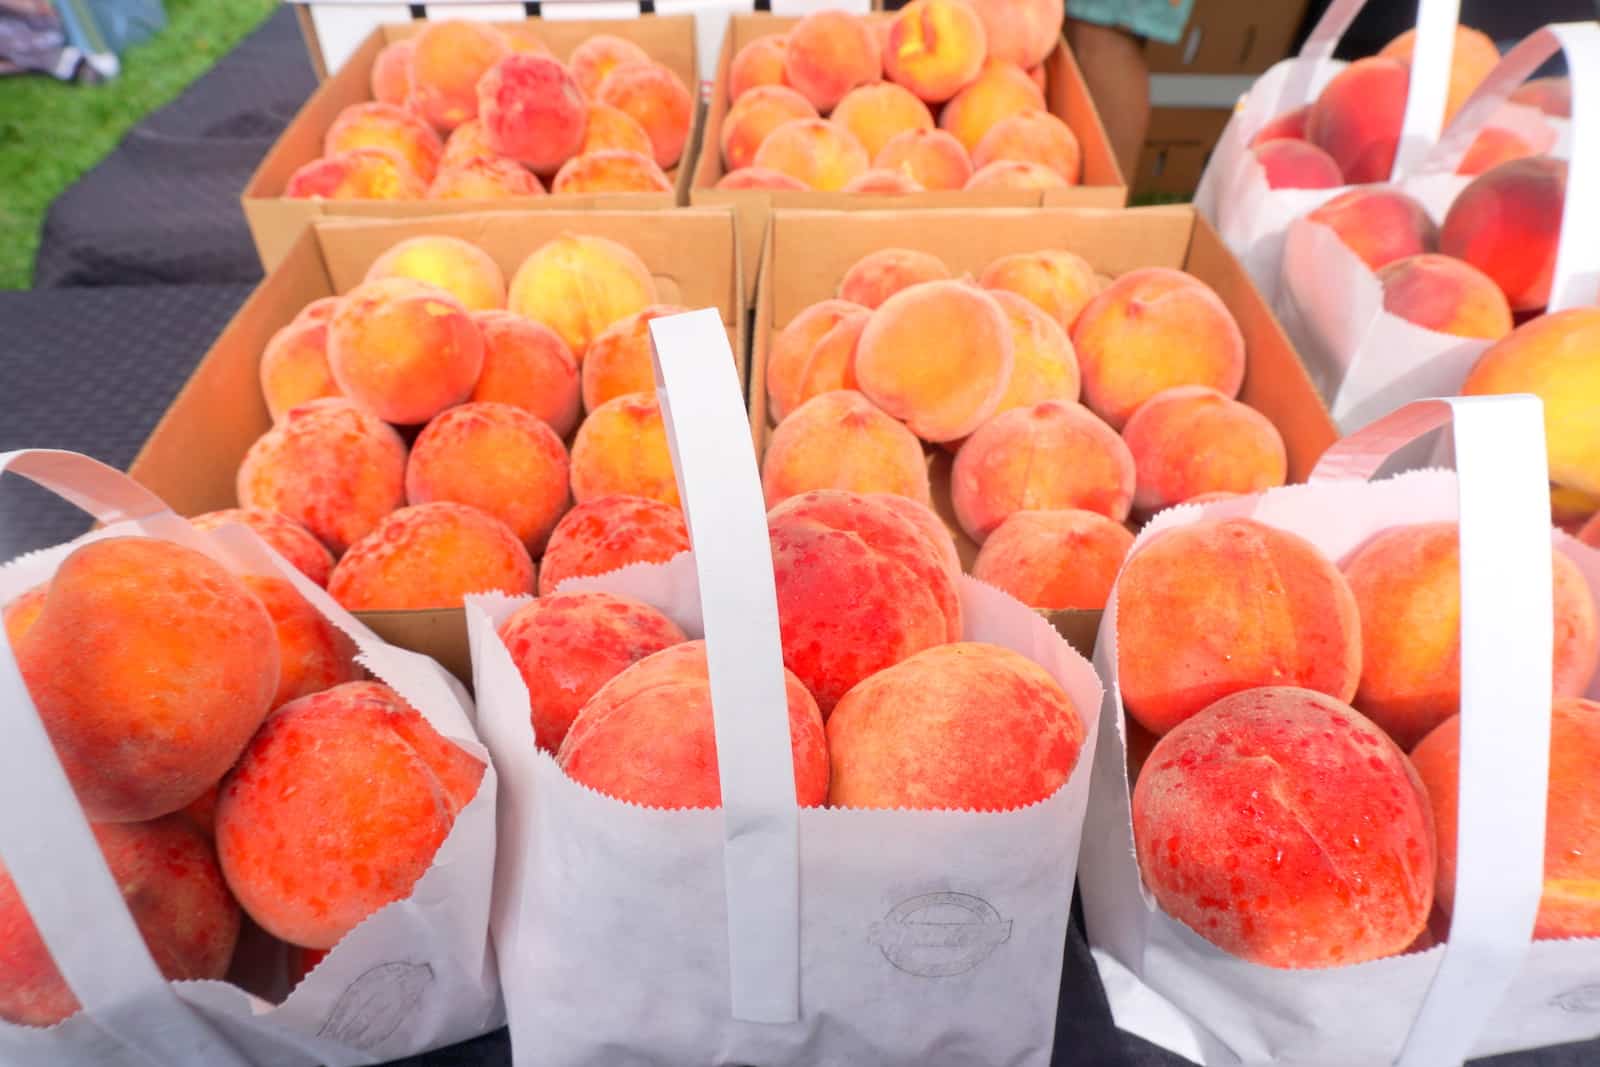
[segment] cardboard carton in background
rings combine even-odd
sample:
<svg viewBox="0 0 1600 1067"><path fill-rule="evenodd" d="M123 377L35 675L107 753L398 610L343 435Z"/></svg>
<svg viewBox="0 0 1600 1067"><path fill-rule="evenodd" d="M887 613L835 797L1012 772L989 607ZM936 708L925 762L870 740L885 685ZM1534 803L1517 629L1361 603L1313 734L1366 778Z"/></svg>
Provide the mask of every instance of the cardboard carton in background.
<svg viewBox="0 0 1600 1067"><path fill-rule="evenodd" d="M426 234L450 235L473 242L492 255L509 279L527 255L545 242L566 233L599 235L626 245L642 259L656 279L660 300L696 308L718 307L744 374L746 311L741 267L731 212L707 209L672 212L633 211L489 213L376 221L322 220L306 228L222 332L156 427L130 468L130 474L185 517L236 505L236 471L250 445L271 426L258 377L259 359L270 338L313 300L347 291L361 281L373 261L400 240ZM428 654L469 685L471 676L463 611L455 610L360 613L360 617L390 643Z"/></svg>
<svg viewBox="0 0 1600 1067"><path fill-rule="evenodd" d="M1144 51L1151 72L1159 74L1261 74L1290 53L1309 5L1309 0L1272 0L1268 2L1245 3L1237 0L1197 0L1182 35L1175 44L1147 41Z"/></svg>
<svg viewBox="0 0 1600 1067"><path fill-rule="evenodd" d="M1131 180L1134 196L1192 197L1208 160L1232 114L1231 108L1156 107L1152 109L1146 140L1141 150L1137 171Z"/></svg>

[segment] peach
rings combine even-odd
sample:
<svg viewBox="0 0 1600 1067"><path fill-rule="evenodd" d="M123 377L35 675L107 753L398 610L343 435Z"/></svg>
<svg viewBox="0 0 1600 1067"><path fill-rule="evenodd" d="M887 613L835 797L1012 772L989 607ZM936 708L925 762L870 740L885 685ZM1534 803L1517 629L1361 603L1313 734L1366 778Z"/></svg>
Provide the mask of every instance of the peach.
<svg viewBox="0 0 1600 1067"><path fill-rule="evenodd" d="M555 754L580 710L601 687L633 664L661 650L689 640L674 622L651 606L631 598L600 592L580 592L551 595L528 603L509 617L498 632L525 683L530 699L530 717L538 746Z"/></svg>
<svg viewBox="0 0 1600 1067"><path fill-rule="evenodd" d="M493 311L473 315L484 341L483 369L470 397L470 401L509 404L522 409L543 420L563 440L577 426L580 410L578 365L564 341L548 327L511 312Z"/></svg>
<svg viewBox="0 0 1600 1067"><path fill-rule="evenodd" d="M476 382L483 362L483 340L466 307L446 291L401 275L364 282L349 292L328 326L328 360L335 381L346 396L386 421L398 424L420 424L447 408L468 399Z"/></svg>
<svg viewBox="0 0 1600 1067"><path fill-rule="evenodd" d="M723 121L720 146L726 168L736 170L750 166L761 145L772 132L785 123L797 119L817 119L817 112L803 96L792 89L779 85L757 87L744 94L730 108Z"/></svg>
<svg viewBox="0 0 1600 1067"><path fill-rule="evenodd" d="M459 238L442 235L423 235L402 240L378 258L369 269L364 280L369 281L392 277L409 278L441 289L453 296L470 312L505 308L506 281L496 261L477 246Z"/></svg>
<svg viewBox="0 0 1600 1067"><path fill-rule="evenodd" d="M890 296L912 285L930 281L950 280L952 276L948 267L937 257L929 253L904 248L887 248L867 254L849 269L841 280L837 298L871 309L877 308Z"/></svg>
<svg viewBox="0 0 1600 1067"><path fill-rule="evenodd" d="M271 617L239 579L203 554L175 544L141 537L117 537L89 543L74 550L55 572L39 616L13 652L43 724L90 820L131 823L173 813L193 801L225 774L267 712L281 673Z"/></svg>
<svg viewBox="0 0 1600 1067"><path fill-rule="evenodd" d="M1024 68L1036 66L1044 62L1060 41L1064 17L1064 0L967 0L977 11L985 27L988 55Z"/></svg>
<svg viewBox="0 0 1600 1067"><path fill-rule="evenodd" d="M1493 279L1502 289L1514 312L1542 309L1549 301L1566 191L1567 162L1547 157L1531 157L1500 164L1474 179L1455 199L1439 232L1439 250L1469 263Z"/></svg>
<svg viewBox="0 0 1600 1067"><path fill-rule="evenodd" d="M892 493L867 493L867 497L878 505L885 507L911 524L944 567L953 582L959 586L963 570L952 533L932 507L903 495Z"/></svg>
<svg viewBox="0 0 1600 1067"><path fill-rule="evenodd" d="M973 577L1003 590L1034 609L1050 611L1098 611L1104 609L1121 566L1133 544L1133 535L1122 525L1098 513L1079 509L1016 511L996 527L984 541L972 569Z"/></svg>
<svg viewBox="0 0 1600 1067"><path fill-rule="evenodd" d="M1297 685L1347 702L1355 695L1362 668L1360 622L1355 597L1343 575L1314 545L1298 536L1251 519L1203 520L1162 532L1133 554L1124 566L1118 590L1118 657L1123 702L1128 713L1153 732L1163 734L1220 698L1262 685ZM1185 620L1175 631L1174 620Z"/></svg>
<svg viewBox="0 0 1600 1067"><path fill-rule="evenodd" d="M695 640L668 648L637 661L608 682L582 707L560 747L557 761L571 779L604 794L645 807L671 809L720 807L721 792L705 642ZM802 807L821 807L828 795L828 752L822 717L815 702L791 672L784 672L797 801Z"/></svg>
<svg viewBox="0 0 1600 1067"><path fill-rule="evenodd" d="M1510 98L1512 102L1535 108L1552 117L1571 118L1571 78L1564 76L1554 76L1533 79L1527 82L1512 93Z"/></svg>
<svg viewBox="0 0 1600 1067"><path fill-rule="evenodd" d="M1046 109L1042 89L1019 66L991 58L978 78L949 101L941 113L939 125L957 139L970 154L989 131L1001 122L1025 111Z"/></svg>
<svg viewBox="0 0 1600 1067"><path fill-rule="evenodd" d="M868 169L870 160L865 150L853 135L842 126L823 119L792 119L773 130L761 143L752 160L753 166L790 175L814 190L830 192L840 191L851 180Z"/></svg>
<svg viewBox="0 0 1600 1067"><path fill-rule="evenodd" d="M1153 512L1211 493L1249 494L1285 484L1287 476L1286 447L1276 427L1263 414L1207 386L1180 386L1157 393L1134 412L1124 427L1123 438L1133 457L1138 480L1133 502L1140 511Z"/></svg>
<svg viewBox="0 0 1600 1067"><path fill-rule="evenodd" d="M272 336L263 352L259 368L259 376L268 413L276 421L289 409L312 400L342 395L329 367L327 355L327 321L298 318Z"/></svg>
<svg viewBox="0 0 1600 1067"><path fill-rule="evenodd" d="M292 322L326 322L330 320L342 302L342 298L338 296L330 296L317 299L303 307Z"/></svg>
<svg viewBox="0 0 1600 1067"><path fill-rule="evenodd" d="M569 578L602 575L636 563L664 563L690 547L685 521L679 508L651 499L619 493L576 504L559 522L549 538L541 564L539 596L547 597Z"/></svg>
<svg viewBox="0 0 1600 1067"><path fill-rule="evenodd" d="M1550 485L1550 505L1553 525L1576 536L1587 521L1600 512L1600 496L1561 486Z"/></svg>
<svg viewBox="0 0 1600 1067"><path fill-rule="evenodd" d="M513 52L496 62L477 83L478 113L483 124L486 143L497 153L541 173L552 173L582 148L587 128L588 101L572 74L551 56Z"/></svg>
<svg viewBox="0 0 1600 1067"><path fill-rule="evenodd" d="M524 22L499 27L512 51L544 55L554 55L549 46L539 35L532 24Z"/></svg>
<svg viewBox="0 0 1600 1067"><path fill-rule="evenodd" d="M8 642L15 649L20 643L24 634L32 628L43 608L48 589L48 583L44 583L30 589L3 605L3 624Z"/></svg>
<svg viewBox="0 0 1600 1067"><path fill-rule="evenodd" d="M1054 170L1070 185L1078 184L1082 166L1082 152L1077 136L1063 120L1045 111L1023 111L1001 121L991 128L971 153L974 167L981 168L998 161L1034 163Z"/></svg>
<svg viewBox="0 0 1600 1067"><path fill-rule="evenodd" d="M1445 118L1446 122L1455 115L1470 96L1500 61L1500 54L1492 39L1481 31L1465 25L1458 25L1455 30ZM1409 65L1412 61L1415 44L1416 30L1404 31L1379 51L1378 56L1394 59Z"/></svg>
<svg viewBox="0 0 1600 1067"><path fill-rule="evenodd" d="M1578 532L1577 537L1580 542L1596 549L1600 549L1600 511L1591 516Z"/></svg>
<svg viewBox="0 0 1600 1067"><path fill-rule="evenodd" d="M278 644L280 672L277 690L270 703L271 708L342 683L361 679L364 671L355 663L356 647L353 641L323 616L286 581L280 578L244 574L240 580L264 607L271 618Z"/></svg>
<svg viewBox="0 0 1600 1067"><path fill-rule="evenodd" d="M942 130L917 130L904 131L890 139L878 153L872 164L874 168L893 170L904 174L927 190L959 190L967 187L973 176L973 162L955 137Z"/></svg>
<svg viewBox="0 0 1600 1067"><path fill-rule="evenodd" d="M351 105L342 110L329 128L324 139L324 155L330 157L359 148L383 148L392 151L405 160L415 174L425 182L433 180L444 145L433 128L410 111L392 104L371 102Z"/></svg>
<svg viewBox="0 0 1600 1067"><path fill-rule="evenodd" d="M1268 121L1250 140L1249 147L1254 148L1276 139L1305 140L1307 136L1307 126L1311 109L1310 104L1283 113Z"/></svg>
<svg viewBox="0 0 1600 1067"><path fill-rule="evenodd" d="M1253 689L1217 701L1163 737L1152 750L1133 790L1134 843L1144 882L1164 911L1231 955L1254 964L1284 968L1348 965L1401 953L1425 930L1433 900L1436 851L1428 796L1405 754L1360 714L1320 692L1284 686Z"/></svg>
<svg viewBox="0 0 1600 1067"><path fill-rule="evenodd" d="M1457 336L1495 340L1506 336L1513 328L1511 312L1504 295L1492 279L1464 261L1441 254L1420 254L1392 262L1377 272L1384 289L1384 306L1387 311L1427 329Z"/></svg>
<svg viewBox="0 0 1600 1067"><path fill-rule="evenodd" d="M554 194L592 194L646 192L673 193L673 183L648 155L626 150L604 150L576 156L564 164L553 180L550 191Z"/></svg>
<svg viewBox="0 0 1600 1067"><path fill-rule="evenodd" d="M1349 185L1388 181L1396 156L1409 83L1409 66L1393 58L1372 57L1353 61L1324 87L1307 116L1306 138L1332 157Z"/></svg>
<svg viewBox="0 0 1600 1067"><path fill-rule="evenodd" d="M1078 254L1063 250L1048 249L1039 251L1011 254L992 261L979 276L979 283L986 289L1011 292L1028 300L1051 317L1066 331L1071 331L1081 311L1100 290L1092 266Z"/></svg>
<svg viewBox="0 0 1600 1067"><path fill-rule="evenodd" d="M842 299L825 300L802 311L774 337L768 356L766 372L769 412L774 421L779 422L808 399L825 392L856 387L854 365L860 339L870 317L866 309Z"/></svg>
<svg viewBox="0 0 1600 1067"><path fill-rule="evenodd" d="M411 67L416 45L415 37L387 44L375 58L371 73L371 90L374 101L404 107L410 92Z"/></svg>
<svg viewBox="0 0 1600 1067"><path fill-rule="evenodd" d="M1338 166L1328 154L1309 142L1285 139L1274 139L1257 146L1252 150L1256 161L1262 166L1268 186L1272 189L1333 189L1345 184Z"/></svg>
<svg viewBox="0 0 1600 1067"><path fill-rule="evenodd" d="M1477 176L1502 163L1538 154L1533 145L1513 131L1500 127L1486 127L1472 143L1457 169L1458 174L1466 176Z"/></svg>
<svg viewBox="0 0 1600 1067"><path fill-rule="evenodd" d="M545 189L536 176L518 162L497 156L472 158L458 164L442 168L425 193L429 199L486 200L545 195Z"/></svg>
<svg viewBox="0 0 1600 1067"><path fill-rule="evenodd" d="M394 200L421 199L429 187L397 153L383 148L365 147L308 162L291 174L286 183L283 195L287 198L327 200Z"/></svg>
<svg viewBox="0 0 1600 1067"><path fill-rule="evenodd" d="M1160 391L1179 385L1208 385L1232 398L1242 386L1246 357L1244 338L1230 311L1213 290L1189 274L1166 268L1145 268L1122 275L1084 307L1071 331L1083 379L1085 403L1118 430L1140 405Z"/></svg>
<svg viewBox="0 0 1600 1067"><path fill-rule="evenodd" d="M962 622L956 579L941 551L922 529L882 502L883 497L836 490L818 490L791 497L772 509L768 516L785 664L812 693L825 718L855 684L925 649L960 639Z"/></svg>
<svg viewBox="0 0 1600 1067"><path fill-rule="evenodd" d="M730 171L717 181L714 188L722 190L807 191L810 187L795 177L773 170L754 167L747 167L734 171Z"/></svg>
<svg viewBox="0 0 1600 1067"><path fill-rule="evenodd" d="M1055 170L1037 163L1003 160L990 163L975 172L964 188L970 191L1006 190L1025 191L1037 191L1067 187L1071 184Z"/></svg>
<svg viewBox="0 0 1600 1067"><path fill-rule="evenodd" d="M332 554L305 526L277 512L253 508L232 508L200 514L190 520L197 530L208 532L230 523L246 526L297 570L317 585L325 587L334 563Z"/></svg>
<svg viewBox="0 0 1600 1067"><path fill-rule="evenodd" d="M651 142L654 161L665 170L677 165L687 145L696 102L679 76L669 68L655 63L625 65L614 70L601 84L597 100L625 112L639 124Z"/></svg>
<svg viewBox="0 0 1600 1067"><path fill-rule="evenodd" d="M375 910L409 896L449 833L456 817L476 794L484 764L442 736L394 691L377 682L352 682L290 703L272 713L223 785L216 812L216 841L222 871L244 910L268 933L302 947L328 950Z"/></svg>
<svg viewBox="0 0 1600 1067"><path fill-rule="evenodd" d="M946 102L979 77L988 53L987 34L981 17L965 0L913 0L898 11L892 21L883 50L883 68L888 79L909 89L930 104Z"/></svg>
<svg viewBox="0 0 1600 1067"><path fill-rule="evenodd" d="M482 96L476 89L487 73L511 51L508 41L500 31L489 25L474 21L445 19L429 21L416 37L411 69L409 107L441 132L447 132L480 114Z"/></svg>
<svg viewBox="0 0 1600 1067"><path fill-rule="evenodd" d="M578 158L588 154L606 150L623 150L649 157L653 156L653 147L645 130L632 116L618 108L603 103L591 102L588 109L584 140L579 149Z"/></svg>
<svg viewBox="0 0 1600 1067"><path fill-rule="evenodd" d="M831 120L842 125L855 136L874 160L893 137L908 130L931 130L935 128L933 117L926 104L905 89L888 81L854 88L841 100L830 116Z"/></svg>
<svg viewBox="0 0 1600 1067"><path fill-rule="evenodd" d="M328 592L348 611L405 611L459 608L468 594L495 591L514 595L531 593L535 586L535 565L515 532L502 521L475 507L453 502L437 501L400 508L384 518L371 534L354 544L337 563L329 581Z"/></svg>
<svg viewBox="0 0 1600 1067"><path fill-rule="evenodd" d="M679 504L678 489L659 403L654 393L631 393L617 396L591 411L581 424L571 450L571 489L574 500L579 503L614 494L644 496L671 505Z"/></svg>
<svg viewBox="0 0 1600 1067"><path fill-rule="evenodd" d="M655 382L651 342L648 325L654 319L686 312L690 309L675 305L661 304L648 307L615 323L595 338L591 344L582 369L582 396L584 408L592 412L611 399L629 393L654 394Z"/></svg>
<svg viewBox="0 0 1600 1067"><path fill-rule="evenodd" d="M771 508L789 497L817 489L836 489L862 493L882 492L904 495L928 505L931 501L927 464L920 441L909 430L876 407L857 391L841 390L821 394L806 401L781 422L772 435L761 466L767 507Z"/></svg>
<svg viewBox="0 0 1600 1067"><path fill-rule="evenodd" d="M854 195L888 195L901 196L925 191L924 187L908 176L900 172L886 169L872 169L864 172L854 178L844 186L841 192Z"/></svg>
<svg viewBox="0 0 1600 1067"><path fill-rule="evenodd" d="M452 407L429 422L414 442L406 470L406 496L411 505L448 501L471 506L503 522L536 557L568 504L568 454L557 434L545 422L521 408L506 404L478 402Z"/></svg>
<svg viewBox="0 0 1600 1067"><path fill-rule="evenodd" d="M482 121L475 118L456 127L444 142L443 152L438 163L439 170L456 168L481 158L490 159L498 158L497 153L489 146Z"/></svg>
<svg viewBox="0 0 1600 1067"><path fill-rule="evenodd" d="M644 49L632 41L610 34L596 34L578 45L571 54L568 66L580 89L590 100L597 99L605 78L620 67L630 64L649 64L654 62Z"/></svg>
<svg viewBox="0 0 1600 1067"><path fill-rule="evenodd" d="M822 114L833 110L853 88L878 82L883 70L879 42L866 21L858 16L844 11L824 10L805 15L789 32L785 46L784 81L800 93Z"/></svg>
<svg viewBox="0 0 1600 1067"><path fill-rule="evenodd" d="M766 85L782 85L785 81L785 65L787 50L787 37L780 34L757 38L742 47L734 55L729 68L729 101L736 101L751 89Z"/></svg>
<svg viewBox="0 0 1600 1067"><path fill-rule="evenodd" d="M1364 654L1360 685L1353 703L1407 750L1460 708L1460 612L1458 527L1453 521L1400 527L1386 531L1364 545L1343 567L1360 613ZM1560 552L1553 553L1554 697L1583 694L1600 661L1600 626L1596 605L1579 569Z"/></svg>
<svg viewBox="0 0 1600 1067"><path fill-rule="evenodd" d="M996 413L1051 400L1075 403L1078 399L1081 385L1076 356L1067 333L1056 321L1029 301L1011 292L996 290L992 294L1006 315L1014 342L1014 368Z"/></svg>
<svg viewBox="0 0 1600 1067"><path fill-rule="evenodd" d="M238 470L236 489L241 507L278 512L304 527L336 555L372 531L381 519L403 503L403 479L407 448L393 428L345 399L333 398L314 401L292 409L249 448Z"/></svg>
<svg viewBox="0 0 1600 1067"><path fill-rule="evenodd" d="M98 824L92 828L106 865L159 972L170 981L221 979L227 972L240 929L240 912L224 881L213 848L203 833L182 817L129 824ZM0 1018L16 1024L39 1027L53 1025L77 1013L81 1007L56 966L10 876L0 868L0 930L6 949L0 960Z"/></svg>
<svg viewBox="0 0 1600 1067"><path fill-rule="evenodd" d="M561 337L581 366L591 340L611 325L658 302L655 281L642 260L624 245L598 236L566 234L539 246L519 267L511 282L508 302L510 310L550 327Z"/></svg>
<svg viewBox="0 0 1600 1067"><path fill-rule="evenodd" d="M1329 226L1344 245L1375 271L1401 258L1439 250L1439 230L1424 207L1412 197L1391 186L1351 190L1331 199L1308 215L1309 220Z"/></svg>
<svg viewBox="0 0 1600 1067"><path fill-rule="evenodd" d="M1014 343L1005 312L987 291L962 282L938 281L912 286L891 296L871 314L857 346L855 372L862 393L925 440L936 442L957 440L973 432L996 411L1009 383L1015 363Z"/></svg>

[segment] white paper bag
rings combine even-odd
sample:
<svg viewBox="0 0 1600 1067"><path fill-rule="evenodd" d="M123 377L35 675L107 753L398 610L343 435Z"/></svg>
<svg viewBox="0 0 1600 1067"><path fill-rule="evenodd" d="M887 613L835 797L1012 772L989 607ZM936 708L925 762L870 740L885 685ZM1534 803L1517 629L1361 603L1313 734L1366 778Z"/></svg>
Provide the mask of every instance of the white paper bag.
<svg viewBox="0 0 1600 1067"><path fill-rule="evenodd" d="M1091 668L1036 614L995 590L965 578L961 587L966 639L1009 646L1049 670L1087 720L1084 747L1068 784L1045 801L1008 813L797 810L766 514L737 378L715 312L694 312L652 322L663 408L695 552L663 565L641 565L563 586L628 594L660 608L690 634L707 638L723 804L721 810L646 810L601 795L569 780L533 739L526 689L495 629L520 603L502 596L469 598L467 608L481 731L502 773L500 854L493 925L517 1063L547 1067L713 1064L834 1064L1045 1065L1050 1057L1074 869L1095 743L1095 711L1102 690Z"/></svg>
<svg viewBox="0 0 1600 1067"><path fill-rule="evenodd" d="M0 638L0 710L6 741L0 748L0 774L10 802L0 806L0 855L82 1011L49 1030L0 1022L0 1065L92 1063L102 1067L244 1067L372 1064L464 1040L498 1027L502 1014L487 931L494 853L496 775L469 722L470 702L459 684L429 659L385 644L244 527L231 525L202 534L126 475L77 453L33 450L0 454L0 472L12 470L61 495L106 525L69 544L24 556L0 568L0 604L50 578L71 550L87 542L113 536L149 536L196 548L234 571L284 578L358 646L360 662L414 706L438 732L486 763L483 780L410 896L373 914L347 935L281 1004L273 1005L223 981L168 982L160 975L129 915L30 699L8 643Z"/></svg>
<svg viewBox="0 0 1600 1067"><path fill-rule="evenodd" d="M1454 336L1419 327L1383 309L1383 288L1374 272L1325 225L1302 217L1289 228L1283 254L1282 317L1340 429L1347 432L1412 399L1457 393L1474 365L1493 342ZM1505 99L1559 49L1565 51L1574 87L1568 189L1587 190L1600 181L1600 136L1584 127L1600 121L1600 27L1591 22L1550 26L1531 35L1508 54L1463 107L1439 143L1399 185L1441 223L1456 197L1472 180L1455 173L1463 157L1490 117L1502 114ZM1600 209L1581 193L1567 198L1549 310L1592 305L1600 294Z"/></svg>
<svg viewBox="0 0 1600 1067"><path fill-rule="evenodd" d="M1592 591L1600 592L1600 558L1550 527L1541 403L1531 396L1419 401L1333 446L1307 484L1207 506L1176 508L1157 517L1135 542L1134 554L1162 531L1206 518L1248 516L1307 538L1337 563L1386 528L1460 519L1462 587L1462 764L1455 905L1448 943L1430 950L1346 967L1284 970L1251 964L1224 952L1161 911L1143 885L1134 850L1122 704L1117 686L1116 592L1102 624L1095 658L1107 688L1080 871L1088 933L1117 1024L1203 1064L1315 1064L1324 1067L1449 1067L1466 1057L1600 1036L1595 987L1600 980L1600 947L1590 940L1529 943L1542 886L1552 660L1551 540L1583 568ZM1367 481L1391 452L1452 419L1461 474L1422 470L1379 482Z"/></svg>

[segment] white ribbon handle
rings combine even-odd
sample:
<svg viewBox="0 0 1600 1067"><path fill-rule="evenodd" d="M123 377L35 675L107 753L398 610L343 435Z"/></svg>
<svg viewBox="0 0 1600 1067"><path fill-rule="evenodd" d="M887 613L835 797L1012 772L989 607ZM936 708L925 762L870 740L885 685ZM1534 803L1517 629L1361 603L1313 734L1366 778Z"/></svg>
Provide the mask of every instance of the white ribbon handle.
<svg viewBox="0 0 1600 1067"><path fill-rule="evenodd" d="M1455 900L1449 938L1397 1063L1402 1067L1435 1067L1463 1062L1515 978L1530 941L1542 892L1552 679L1552 555L1542 402L1531 395L1422 400L1408 405L1333 445L1312 474L1311 482L1370 477L1393 451L1452 420L1458 470L1461 596L1461 747Z"/></svg>
<svg viewBox="0 0 1600 1067"><path fill-rule="evenodd" d="M798 813L775 585L765 506L735 363L719 313L712 309L655 319L650 324L659 399L696 564L706 641L725 834L725 870L733 1018L760 1023L788 1023L799 1019L799 880Z"/></svg>

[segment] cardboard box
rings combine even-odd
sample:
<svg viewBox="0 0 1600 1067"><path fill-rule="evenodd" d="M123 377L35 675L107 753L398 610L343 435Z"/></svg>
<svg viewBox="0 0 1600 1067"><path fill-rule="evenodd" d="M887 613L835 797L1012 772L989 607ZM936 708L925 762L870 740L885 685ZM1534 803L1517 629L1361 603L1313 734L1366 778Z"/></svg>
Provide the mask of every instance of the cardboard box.
<svg viewBox="0 0 1600 1067"><path fill-rule="evenodd" d="M236 505L235 472L250 445L271 426L258 379L258 361L269 339L311 301L345 292L360 282L374 260L399 240L423 234L446 234L472 241L493 256L509 278L525 257L543 243L564 233L594 234L619 241L637 253L655 276L663 302L719 309L744 373L746 313L742 272L732 215L725 208L674 212L568 211L440 216L389 221L321 220L306 228L213 344L135 459L129 473L185 517ZM466 683L471 677L462 609L436 611L363 613L360 617L389 642L433 656Z"/></svg>
<svg viewBox="0 0 1600 1067"><path fill-rule="evenodd" d="M1153 109L1145 143L1142 148L1133 182L1135 196L1163 195L1189 198L1194 194L1205 166L1233 111L1227 108L1158 108Z"/></svg>
<svg viewBox="0 0 1600 1067"><path fill-rule="evenodd" d="M1251 280L1212 227L1189 207L1158 207L1117 211L1056 209L947 211L936 213L775 211L763 250L752 331L750 415L759 456L769 439L765 369L771 338L805 308L834 295L842 274L867 253L887 247L911 248L939 256L957 277L976 274L1001 255L1046 249L1067 249L1085 257L1098 272L1115 276L1140 267L1164 266L1184 269L1212 287L1237 320L1247 345L1247 369L1240 399L1269 417L1285 439L1290 482L1304 482L1319 456L1340 436L1291 344ZM964 566L970 568L978 547L958 529L949 497L950 455L933 448L930 470L935 506L953 532ZM1046 612L1056 629L1086 655L1091 655L1100 612Z"/></svg>
<svg viewBox="0 0 1600 1067"><path fill-rule="evenodd" d="M514 210L563 211L597 208L626 210L667 209L687 202L687 193L704 110L697 106L682 160L668 175L675 181L674 193L648 193L546 196L474 201L341 201L286 199L282 194L290 176L301 166L321 156L326 132L344 107L372 100L370 82L373 61L386 44L421 33L425 22L384 25L373 32L337 73L320 85L273 146L246 185L241 202L263 265L270 272L284 257L304 226L313 219L335 217L406 219L477 212ZM580 42L600 32L618 35L639 44L651 56L674 71L694 93L700 78L693 16L652 16L626 21L596 19L569 21L535 20L539 36L564 60Z"/></svg>
<svg viewBox="0 0 1600 1067"><path fill-rule="evenodd" d="M690 202L696 205L729 204L737 211L746 262L754 262L759 255L768 216L775 209L865 210L996 207L1073 207L1120 208L1126 203L1128 189L1078 65L1063 42L1045 61L1047 106L1050 112L1063 119L1078 136L1083 154L1082 184L1070 188L1037 192L1005 191L967 193L958 191L932 192L892 198L815 192L726 191L713 188L726 173L720 151L722 126L728 110L729 68L739 49L758 38L786 33L798 19L764 15L735 16L730 22L718 60L716 76L703 125L701 148L690 192Z"/></svg>
<svg viewBox="0 0 1600 1067"><path fill-rule="evenodd" d="M1274 0L1264 3L1244 3L1239 0L1197 0L1182 35L1174 45L1149 40L1144 49L1152 73L1193 74L1260 74L1289 54L1309 5L1308 0Z"/></svg>

